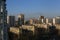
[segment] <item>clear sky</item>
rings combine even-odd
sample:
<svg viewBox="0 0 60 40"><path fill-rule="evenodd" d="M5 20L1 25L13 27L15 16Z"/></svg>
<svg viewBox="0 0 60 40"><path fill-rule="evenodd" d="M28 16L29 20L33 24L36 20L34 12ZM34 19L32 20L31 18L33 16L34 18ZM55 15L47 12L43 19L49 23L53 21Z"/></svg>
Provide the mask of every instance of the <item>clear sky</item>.
<svg viewBox="0 0 60 40"><path fill-rule="evenodd" d="M7 0L7 6L8 14L11 15L16 15L16 16L21 13L25 14L25 16L26 18L37 17L40 15L43 15L47 17L60 16L60 0Z"/></svg>

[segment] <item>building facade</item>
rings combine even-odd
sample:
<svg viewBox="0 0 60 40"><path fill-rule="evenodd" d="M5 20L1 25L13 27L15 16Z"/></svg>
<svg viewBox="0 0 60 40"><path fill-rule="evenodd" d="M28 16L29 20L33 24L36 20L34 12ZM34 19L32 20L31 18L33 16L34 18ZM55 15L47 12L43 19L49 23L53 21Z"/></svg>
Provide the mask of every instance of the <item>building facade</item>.
<svg viewBox="0 0 60 40"><path fill-rule="evenodd" d="M33 21L35 20L31 19L29 21L30 24L33 24Z"/></svg>
<svg viewBox="0 0 60 40"><path fill-rule="evenodd" d="M53 18L53 25L55 25L55 18Z"/></svg>
<svg viewBox="0 0 60 40"><path fill-rule="evenodd" d="M7 27L8 29L7 24L7 15L6 4L6 0L0 0L0 40L8 40Z"/></svg>
<svg viewBox="0 0 60 40"><path fill-rule="evenodd" d="M58 24L60 24L60 17L56 17L55 19L55 23Z"/></svg>
<svg viewBox="0 0 60 40"><path fill-rule="evenodd" d="M44 23L44 16L40 16L39 19L40 23Z"/></svg>
<svg viewBox="0 0 60 40"><path fill-rule="evenodd" d="M15 26L15 16L7 16L7 22L10 27Z"/></svg>
<svg viewBox="0 0 60 40"><path fill-rule="evenodd" d="M24 14L20 14L19 16L18 14L18 24L19 26L24 25Z"/></svg>

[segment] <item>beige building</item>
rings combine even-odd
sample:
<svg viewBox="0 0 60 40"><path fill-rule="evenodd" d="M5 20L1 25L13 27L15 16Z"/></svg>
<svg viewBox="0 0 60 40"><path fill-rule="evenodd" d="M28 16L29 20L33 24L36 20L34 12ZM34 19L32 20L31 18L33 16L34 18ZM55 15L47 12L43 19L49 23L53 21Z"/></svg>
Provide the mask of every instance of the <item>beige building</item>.
<svg viewBox="0 0 60 40"><path fill-rule="evenodd" d="M30 19L29 23L32 24L33 24L33 19Z"/></svg>
<svg viewBox="0 0 60 40"><path fill-rule="evenodd" d="M9 40L18 40L20 37L20 32L19 28L15 27L10 27L9 34Z"/></svg>
<svg viewBox="0 0 60 40"><path fill-rule="evenodd" d="M22 25L22 29L26 29L32 31L34 34L35 27L30 25Z"/></svg>
<svg viewBox="0 0 60 40"><path fill-rule="evenodd" d="M10 32L11 32L15 34L19 35L19 28L15 27L10 27Z"/></svg>
<svg viewBox="0 0 60 40"><path fill-rule="evenodd" d="M55 23L55 18L53 18L53 25L55 25L56 21Z"/></svg>
<svg viewBox="0 0 60 40"><path fill-rule="evenodd" d="M43 28L47 29L47 24L32 24L34 25L38 28Z"/></svg>
<svg viewBox="0 0 60 40"><path fill-rule="evenodd" d="M46 24L48 24L48 18L46 18Z"/></svg>

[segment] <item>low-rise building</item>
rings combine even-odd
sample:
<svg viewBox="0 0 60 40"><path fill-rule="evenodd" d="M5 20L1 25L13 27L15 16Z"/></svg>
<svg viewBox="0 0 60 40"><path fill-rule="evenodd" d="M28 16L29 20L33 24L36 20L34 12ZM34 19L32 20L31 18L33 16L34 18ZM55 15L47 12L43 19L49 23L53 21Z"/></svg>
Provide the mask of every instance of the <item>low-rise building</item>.
<svg viewBox="0 0 60 40"><path fill-rule="evenodd" d="M22 25L22 29L24 29L32 31L34 34L34 31L35 27L30 25Z"/></svg>
<svg viewBox="0 0 60 40"><path fill-rule="evenodd" d="M18 40L20 37L20 32L19 28L15 27L10 27L9 36L9 40Z"/></svg>
<svg viewBox="0 0 60 40"><path fill-rule="evenodd" d="M39 28L43 28L47 29L47 24L32 24Z"/></svg>

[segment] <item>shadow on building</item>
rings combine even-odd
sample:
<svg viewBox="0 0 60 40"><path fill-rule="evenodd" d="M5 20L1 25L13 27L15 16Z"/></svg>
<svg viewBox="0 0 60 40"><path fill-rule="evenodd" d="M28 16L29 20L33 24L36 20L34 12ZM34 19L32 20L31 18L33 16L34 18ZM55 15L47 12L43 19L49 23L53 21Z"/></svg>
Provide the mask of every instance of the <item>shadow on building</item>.
<svg viewBox="0 0 60 40"><path fill-rule="evenodd" d="M42 28L40 28L36 27L34 33L34 35L32 31L26 29L22 29L22 30L19 36L13 33L9 32L9 39L11 40L60 40L60 30L56 29L56 27L54 26L48 26L48 29ZM18 39L18 38L19 38L20 39Z"/></svg>

